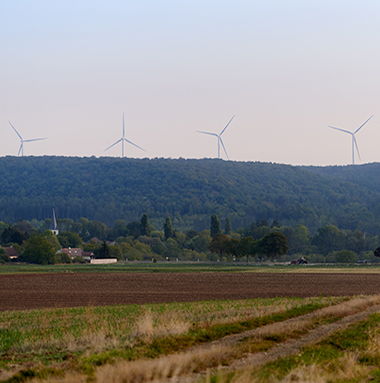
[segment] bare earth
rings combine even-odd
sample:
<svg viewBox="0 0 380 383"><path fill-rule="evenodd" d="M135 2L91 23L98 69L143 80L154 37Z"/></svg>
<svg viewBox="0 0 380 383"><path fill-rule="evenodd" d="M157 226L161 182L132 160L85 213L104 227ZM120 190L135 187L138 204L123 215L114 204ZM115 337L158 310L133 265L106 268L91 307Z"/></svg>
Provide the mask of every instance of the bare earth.
<svg viewBox="0 0 380 383"><path fill-rule="evenodd" d="M380 294L380 274L353 274L263 273L139 273L132 274L128 273L80 274L66 273L68 274L42 274L0 275L0 311L66 307L113 305L193 301L206 300L245 299L261 297L291 296L308 297L314 296L365 295Z"/></svg>

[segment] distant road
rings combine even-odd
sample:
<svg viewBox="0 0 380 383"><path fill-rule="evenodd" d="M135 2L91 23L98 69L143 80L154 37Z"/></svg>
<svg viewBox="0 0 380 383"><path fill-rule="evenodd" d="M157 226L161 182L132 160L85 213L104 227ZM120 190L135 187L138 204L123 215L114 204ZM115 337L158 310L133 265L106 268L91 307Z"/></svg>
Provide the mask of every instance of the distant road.
<svg viewBox="0 0 380 383"><path fill-rule="evenodd" d="M49 274L42 274L0 275L0 311L63 307L94 306L125 304L136 304L208 300L245 299L262 297L293 296L305 297L312 296L335 296L363 294L367 295L380 294L380 274L363 274L321 273L317 274L301 273L151 273L91 273L75 274L71 273Z"/></svg>

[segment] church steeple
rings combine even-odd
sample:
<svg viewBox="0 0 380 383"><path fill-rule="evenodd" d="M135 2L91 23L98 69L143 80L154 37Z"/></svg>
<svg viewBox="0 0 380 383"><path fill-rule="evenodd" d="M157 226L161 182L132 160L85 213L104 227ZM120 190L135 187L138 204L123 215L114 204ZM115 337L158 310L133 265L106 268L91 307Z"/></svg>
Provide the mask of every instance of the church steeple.
<svg viewBox="0 0 380 383"><path fill-rule="evenodd" d="M51 223L49 230L52 231L53 234L58 235L59 233L59 232L56 220L55 213L54 209L53 208L53 213Z"/></svg>

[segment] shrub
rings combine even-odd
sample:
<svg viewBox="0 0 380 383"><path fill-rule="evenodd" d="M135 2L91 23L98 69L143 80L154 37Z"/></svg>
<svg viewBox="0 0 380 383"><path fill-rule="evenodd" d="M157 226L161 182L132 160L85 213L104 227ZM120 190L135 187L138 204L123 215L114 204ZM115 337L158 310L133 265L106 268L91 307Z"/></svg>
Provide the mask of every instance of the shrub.
<svg viewBox="0 0 380 383"><path fill-rule="evenodd" d="M79 255L78 256L74 258L74 263L82 263L80 264L86 263L86 261L83 256Z"/></svg>
<svg viewBox="0 0 380 383"><path fill-rule="evenodd" d="M357 259L358 258L356 253L352 251L346 250L342 250L335 253L335 258L336 262L341 263L351 263L356 261Z"/></svg>
<svg viewBox="0 0 380 383"><path fill-rule="evenodd" d="M4 261L1 263L10 262L11 260L7 254L6 250L1 248L0 249L0 261Z"/></svg>
<svg viewBox="0 0 380 383"><path fill-rule="evenodd" d="M61 253L60 256L60 262L63 263L68 264L72 263L72 259L71 258L68 254L64 253Z"/></svg>
<svg viewBox="0 0 380 383"><path fill-rule="evenodd" d="M26 242L26 246L23 255L23 259L27 262L41 264L54 264L56 260L55 257L55 251L52 244L48 242L48 241L45 237L33 236Z"/></svg>

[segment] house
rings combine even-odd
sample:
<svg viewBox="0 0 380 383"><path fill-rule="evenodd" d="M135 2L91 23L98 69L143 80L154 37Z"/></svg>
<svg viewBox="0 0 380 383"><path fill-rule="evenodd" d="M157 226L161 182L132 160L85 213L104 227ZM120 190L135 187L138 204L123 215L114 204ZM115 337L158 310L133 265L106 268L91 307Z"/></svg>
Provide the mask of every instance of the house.
<svg viewBox="0 0 380 383"><path fill-rule="evenodd" d="M77 257L78 256L82 256L85 260L89 262L93 259L95 259L95 257L94 253L90 251L90 252L83 251L81 248L72 248L68 247L70 248L63 248L56 253L65 253L71 257L73 259Z"/></svg>
<svg viewBox="0 0 380 383"><path fill-rule="evenodd" d="M87 251L82 251L82 255L85 260L89 262L91 262L91 260L95 259L95 257L94 253L90 251L86 252Z"/></svg>
<svg viewBox="0 0 380 383"><path fill-rule="evenodd" d="M72 248L68 247L70 248L63 248L57 252L62 252L67 254L72 258L74 258L78 256L82 256L82 254L83 250L80 248Z"/></svg>
<svg viewBox="0 0 380 383"><path fill-rule="evenodd" d="M11 259L17 259L19 256L18 252L13 248L13 246L9 247L5 247L2 249L6 250L7 254L7 256Z"/></svg>

